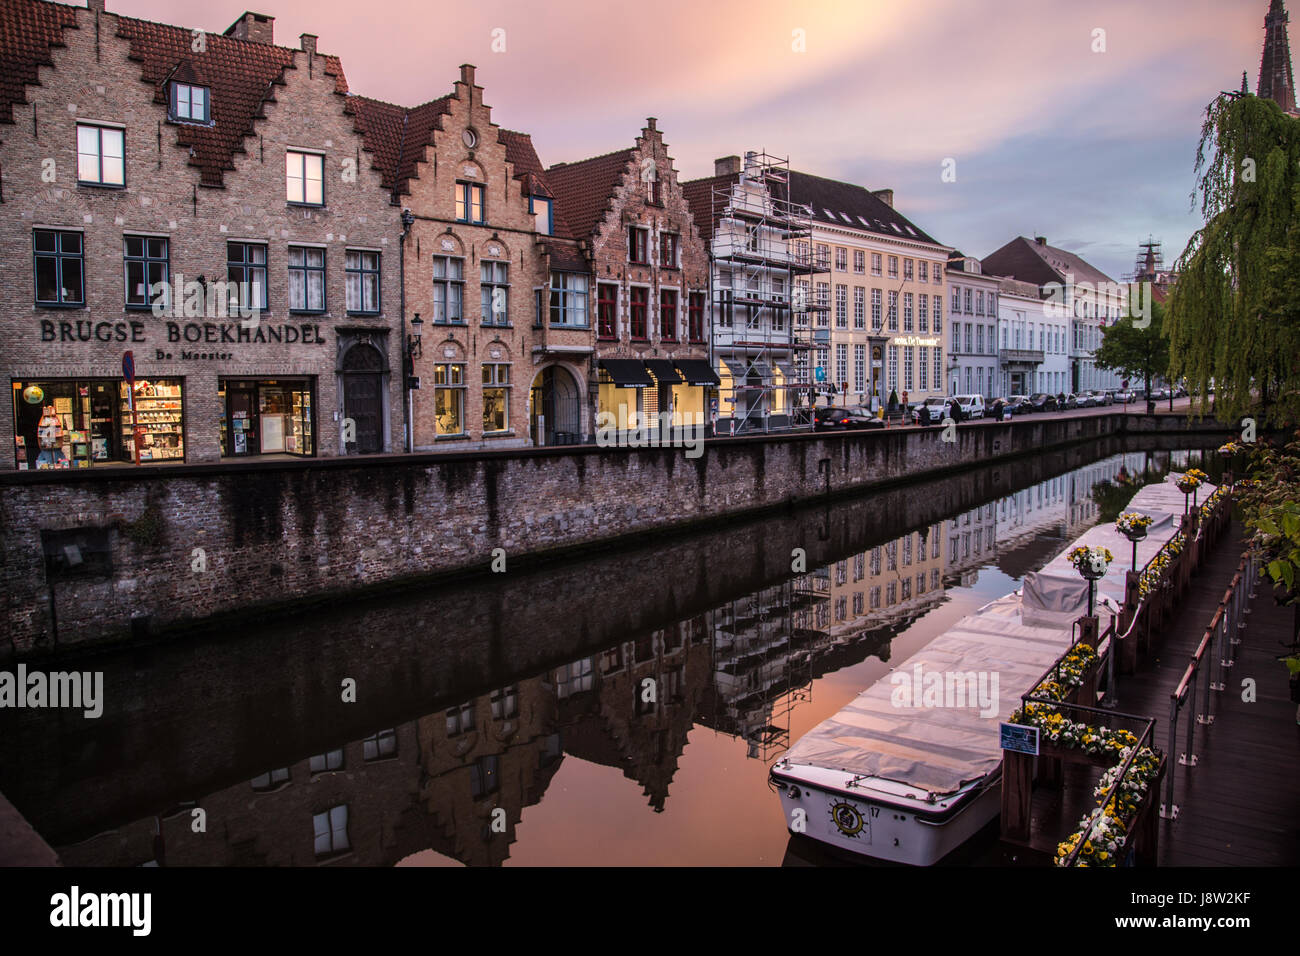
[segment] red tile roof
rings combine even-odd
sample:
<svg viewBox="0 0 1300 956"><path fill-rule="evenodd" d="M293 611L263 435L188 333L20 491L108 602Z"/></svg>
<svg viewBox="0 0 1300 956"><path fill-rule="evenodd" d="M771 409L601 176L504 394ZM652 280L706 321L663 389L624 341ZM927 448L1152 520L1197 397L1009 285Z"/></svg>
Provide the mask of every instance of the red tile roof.
<svg viewBox="0 0 1300 956"><path fill-rule="evenodd" d="M716 217L722 212L722 208L715 207L714 190L732 185L738 181L739 174L731 173L684 182L681 187L690 209L693 219L702 239L706 244L711 242L717 223Z"/></svg>
<svg viewBox="0 0 1300 956"><path fill-rule="evenodd" d="M529 134L500 128L499 139L506 147L506 159L513 167L515 179L521 182L524 195L552 198L552 231L555 236L565 238L575 238L564 210L549 182L549 177L538 156Z"/></svg>
<svg viewBox="0 0 1300 956"><path fill-rule="evenodd" d="M26 103L26 87L38 82L40 65L53 66L51 47L65 46L62 37L64 28L76 28L76 8L37 0L4 0L0 5L0 123L13 124L13 105Z"/></svg>
<svg viewBox="0 0 1300 956"><path fill-rule="evenodd" d="M1007 276L1041 286L1050 282L1064 283L1071 274L1074 282L1113 283L1112 279L1074 253L1022 237L1018 237L981 260L981 265L986 273Z"/></svg>
<svg viewBox="0 0 1300 956"><path fill-rule="evenodd" d="M587 238L593 235L597 226L611 206L615 190L632 161L636 150L628 148L577 162L552 166L546 172L547 179L575 237Z"/></svg>
<svg viewBox="0 0 1300 956"><path fill-rule="evenodd" d="M450 113L451 94L410 108L355 95L349 98L348 108L358 120L358 128L362 133L366 149L373 152L375 166L382 172L384 187L399 195L410 194L409 180L418 176L418 164L424 160L426 148L432 145L434 129L441 129L441 117Z"/></svg>

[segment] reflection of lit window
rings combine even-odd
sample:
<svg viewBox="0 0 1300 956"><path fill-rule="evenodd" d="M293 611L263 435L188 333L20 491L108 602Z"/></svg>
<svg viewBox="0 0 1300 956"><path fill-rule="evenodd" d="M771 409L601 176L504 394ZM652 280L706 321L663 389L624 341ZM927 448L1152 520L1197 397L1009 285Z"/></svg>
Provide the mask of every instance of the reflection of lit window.
<svg viewBox="0 0 1300 956"><path fill-rule="evenodd" d="M623 664L621 646L617 646L606 650L601 654L600 665L602 675L608 675L616 672L622 668Z"/></svg>
<svg viewBox="0 0 1300 956"><path fill-rule="evenodd" d="M871 610L879 609L881 605L881 588L877 586L871 589L869 596L869 605Z"/></svg>
<svg viewBox="0 0 1300 956"><path fill-rule="evenodd" d="M311 773L341 770L344 764L344 754L342 748L322 754L312 756L309 763Z"/></svg>
<svg viewBox="0 0 1300 956"><path fill-rule="evenodd" d="M458 707L449 708L446 712L446 732L449 737L456 736L473 728L473 701L464 703Z"/></svg>
<svg viewBox="0 0 1300 956"><path fill-rule="evenodd" d="M513 719L518 716L518 689L516 685L510 685L506 687L492 692L491 697L491 709L493 718L497 720Z"/></svg>
<svg viewBox="0 0 1300 956"><path fill-rule="evenodd" d="M266 791L276 789L290 780L290 772L288 768L280 768L261 775L252 779L251 784L253 789L259 791Z"/></svg>
<svg viewBox="0 0 1300 956"><path fill-rule="evenodd" d="M382 759L396 755L397 743L395 729L385 729L363 740L363 759L369 761Z"/></svg>
<svg viewBox="0 0 1300 956"><path fill-rule="evenodd" d="M347 805L340 805L318 814L314 814L313 819L315 838L315 854L319 857L344 852L350 848L347 832Z"/></svg>
<svg viewBox="0 0 1300 956"><path fill-rule="evenodd" d="M591 690L594 685L594 659L589 657L572 662L557 669L555 673L556 692L557 698L562 699L586 691Z"/></svg>
<svg viewBox="0 0 1300 956"><path fill-rule="evenodd" d="M886 594L886 605L891 606L897 603L897 582L892 582L888 584Z"/></svg>

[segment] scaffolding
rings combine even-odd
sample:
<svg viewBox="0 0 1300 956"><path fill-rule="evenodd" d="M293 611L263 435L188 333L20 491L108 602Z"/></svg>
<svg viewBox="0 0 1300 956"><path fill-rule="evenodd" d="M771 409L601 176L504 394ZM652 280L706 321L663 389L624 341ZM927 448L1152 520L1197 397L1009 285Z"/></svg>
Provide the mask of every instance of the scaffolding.
<svg viewBox="0 0 1300 956"><path fill-rule="evenodd" d="M762 152L747 152L737 177L712 188L712 300L716 305L713 341L715 362L729 373L731 388L721 390L720 399L729 406L733 432L756 426L769 431L773 398L779 395L793 425L801 393L814 388L810 353L816 347L829 347L829 327L814 329L813 316L830 310L829 293L814 295L813 276L830 272L829 255L815 256L812 241L812 208L790 200L790 161Z"/></svg>

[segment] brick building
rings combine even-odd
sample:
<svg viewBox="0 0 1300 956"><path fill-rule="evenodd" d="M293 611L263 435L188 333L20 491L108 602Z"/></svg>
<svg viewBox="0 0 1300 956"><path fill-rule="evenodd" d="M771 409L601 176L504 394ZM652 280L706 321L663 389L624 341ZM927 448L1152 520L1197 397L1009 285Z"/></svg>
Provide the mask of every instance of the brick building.
<svg viewBox="0 0 1300 956"><path fill-rule="evenodd" d="M406 310L410 324L410 369L414 379L409 400L413 448L505 446L550 442L581 430L581 406L551 414L555 379L573 378L592 351L585 288L578 290L565 280L566 242L553 239L557 224L553 198L530 137L494 125L471 65L464 65L452 93L411 109L357 96L353 101L395 201L409 211L410 229L404 240Z"/></svg>
<svg viewBox="0 0 1300 956"><path fill-rule="evenodd" d="M596 411L615 415L619 430L637 427L663 412L671 412L674 426L694 423L683 416L707 414L710 392L719 383L708 362L708 256L655 119L650 117L632 147L577 162L551 166L546 174L571 237L578 243L588 276L582 288L594 298L596 362L585 382Z"/></svg>
<svg viewBox="0 0 1300 956"><path fill-rule="evenodd" d="M140 458L149 461L204 461L271 453L307 456L394 450L401 447L399 214L364 143L339 59L316 52L316 37L303 33L298 49L273 45L273 18L248 12L221 35L108 14L99 0L82 9L39 0L8 0L0 9L0 54L8 72L0 86L0 271L12 293L0 310L6 332L1 365L11 381L11 405L0 418L0 435L18 453L3 456L4 467L35 467L44 443L43 466L89 466L133 459L131 399L141 428ZM133 353L137 389L130 397L122 368L125 350Z"/></svg>

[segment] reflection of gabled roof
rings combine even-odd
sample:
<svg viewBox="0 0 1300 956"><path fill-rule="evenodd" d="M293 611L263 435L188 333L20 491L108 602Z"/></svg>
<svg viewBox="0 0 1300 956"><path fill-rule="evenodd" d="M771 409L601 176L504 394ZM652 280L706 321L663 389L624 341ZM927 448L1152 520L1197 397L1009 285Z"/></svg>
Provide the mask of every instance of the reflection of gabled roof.
<svg viewBox="0 0 1300 956"><path fill-rule="evenodd" d="M633 158L635 149L629 148L580 161L553 166L546 170L547 179L573 235L578 238L586 238L592 235L612 202L615 190Z"/></svg>
<svg viewBox="0 0 1300 956"><path fill-rule="evenodd" d="M65 28L76 28L76 8L35 0L5 0L0 6L0 123L13 123L13 105L26 103L26 87L39 81L39 66L53 66L51 47L64 46L62 35Z"/></svg>
<svg viewBox="0 0 1300 956"><path fill-rule="evenodd" d="M847 222L849 227L936 245L940 244L887 203L864 187L795 171L790 172L790 201L812 207L813 220L844 228Z"/></svg>

